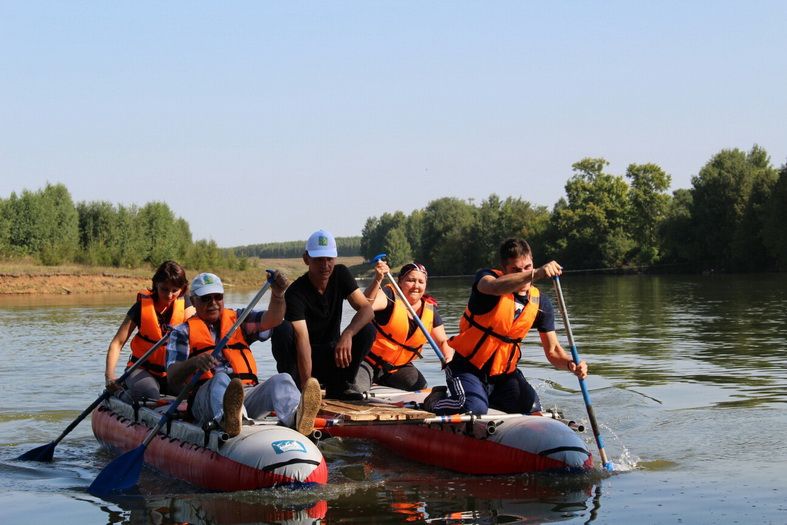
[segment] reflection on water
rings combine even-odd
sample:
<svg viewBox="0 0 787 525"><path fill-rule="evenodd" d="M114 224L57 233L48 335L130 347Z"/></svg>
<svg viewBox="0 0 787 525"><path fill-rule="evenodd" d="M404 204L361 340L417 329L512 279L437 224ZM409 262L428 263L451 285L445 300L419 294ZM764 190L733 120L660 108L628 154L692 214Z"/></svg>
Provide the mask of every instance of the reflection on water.
<svg viewBox="0 0 787 525"><path fill-rule="evenodd" d="M110 522L169 524L191 523L200 524L227 524L272 523L286 525L309 524L318 523L326 517L328 506L327 501L290 494L281 496L276 503L276 491L272 489L271 494L247 493L223 494L181 494L173 496L139 497L112 498L113 507L106 507Z"/></svg>
<svg viewBox="0 0 787 525"><path fill-rule="evenodd" d="M56 520L62 523L301 523L354 521L360 523L487 523L604 522L629 523L632 515L647 523L675 522L708 523L724 521L785 522L787 486L780 466L787 457L787 418L781 409L787 399L787 323L787 275L684 277L683 276L563 277L562 286L580 354L588 361L591 374L587 382L609 456L619 468L611 477L526 476L486 478L465 476L406 462L368 443L354 440L328 440L320 445L330 465L329 485L303 493L279 490L232 494L208 494L145 469L137 498L108 502L90 497L84 489L113 456L99 448L86 421L57 446L54 463L46 465L12 462L18 454L54 439L102 390L105 349L134 298L126 296L0 297L0 374L4 394L0 399L0 523L20 523ZM524 370L548 408L555 408L588 427L576 378L547 364L535 334L525 342ZM429 291L435 295L449 335L455 333L469 292L470 279L431 279ZM438 361L427 348L419 366L431 384L444 383ZM264 376L275 368L267 342L253 346ZM257 290L227 293L227 305L245 306ZM550 283L539 283L542 291L552 296ZM592 436L586 431L584 438L595 452ZM565 345L559 315L558 332ZM657 502L670 500L669 510Z"/></svg>

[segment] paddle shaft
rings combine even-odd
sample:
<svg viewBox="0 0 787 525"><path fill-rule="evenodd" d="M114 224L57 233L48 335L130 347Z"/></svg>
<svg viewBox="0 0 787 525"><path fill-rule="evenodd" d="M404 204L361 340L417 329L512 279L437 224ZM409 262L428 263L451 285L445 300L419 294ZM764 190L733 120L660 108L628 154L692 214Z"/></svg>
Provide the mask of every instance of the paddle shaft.
<svg viewBox="0 0 787 525"><path fill-rule="evenodd" d="M599 452L602 464L606 469L611 470L611 463L608 461L604 446L603 438L600 433L587 387L584 379L579 378L579 383L593 433ZM554 276L553 280L560 310L566 331L570 349L574 363L578 366L581 360L574 339L561 287L559 276Z"/></svg>
<svg viewBox="0 0 787 525"><path fill-rule="evenodd" d="M47 444L31 450L19 456L17 459L28 461L52 461L55 448L60 441L75 428L89 414L100 404L114 393L106 387L102 394L91 403L77 418L73 420L55 440ZM147 351L130 367L125 372L116 382L122 383L133 371L143 363L162 345L167 341L170 333L167 333Z"/></svg>
<svg viewBox="0 0 787 525"><path fill-rule="evenodd" d="M364 399L375 398L382 398L397 397L417 394L422 393L428 393L432 391L432 388L424 388L424 389L412 391L400 391L389 393L364 392Z"/></svg>
<svg viewBox="0 0 787 525"><path fill-rule="evenodd" d="M101 403L112 396L113 392L106 388L101 395L72 422L53 442L54 446L57 444L69 433L89 414ZM125 371L115 382L122 383L129 377L131 373L144 363L154 352L167 342L170 332L169 332L153 345L136 361L129 367Z"/></svg>
<svg viewBox="0 0 787 525"><path fill-rule="evenodd" d="M314 425L321 428L337 426L403 425L440 424L455 424L471 422L492 422L525 417L543 417L511 413L506 414L486 415L459 414L421 418L378 420L350 420L338 418L329 419L318 418Z"/></svg>
<svg viewBox="0 0 787 525"><path fill-rule="evenodd" d="M189 394L200 380L204 372L194 373L192 378L171 403L156 425L149 431L141 445L146 447L157 433L167 422L172 416L177 409L179 405ZM215 358L220 357L224 348L233 334L245 320L255 306L270 287L271 282L270 280L265 283L245 309L241 313L225 335L217 344L211 355Z"/></svg>
<svg viewBox="0 0 787 525"><path fill-rule="evenodd" d="M402 301L424 335L440 361L443 368L447 365L445 357L437 344L406 297L396 281L393 277L390 272L386 272L385 275L392 285L393 288L398 296ZM374 262L376 262L382 258L385 254L380 254L374 258Z"/></svg>

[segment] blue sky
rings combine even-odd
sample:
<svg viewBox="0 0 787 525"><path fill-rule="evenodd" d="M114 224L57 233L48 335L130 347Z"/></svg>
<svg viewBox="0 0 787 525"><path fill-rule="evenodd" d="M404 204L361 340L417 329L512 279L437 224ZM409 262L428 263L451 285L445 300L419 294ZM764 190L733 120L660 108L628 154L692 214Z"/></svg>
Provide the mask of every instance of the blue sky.
<svg viewBox="0 0 787 525"><path fill-rule="evenodd" d="M221 246L302 239L321 227L341 236L358 235L368 217L398 210L408 213L446 195L479 202L495 192L551 207L562 195L573 163L587 156L607 158L611 173L624 174L627 164L656 162L672 176L672 189L687 188L703 164L724 147L748 149L756 142L767 150L775 167L787 160L787 2L725 2L401 2L379 1L311 2L49 2L0 0L0 196L41 188L48 182L66 184L75 201L102 200L129 205L162 200L190 224L195 239L213 239Z"/></svg>

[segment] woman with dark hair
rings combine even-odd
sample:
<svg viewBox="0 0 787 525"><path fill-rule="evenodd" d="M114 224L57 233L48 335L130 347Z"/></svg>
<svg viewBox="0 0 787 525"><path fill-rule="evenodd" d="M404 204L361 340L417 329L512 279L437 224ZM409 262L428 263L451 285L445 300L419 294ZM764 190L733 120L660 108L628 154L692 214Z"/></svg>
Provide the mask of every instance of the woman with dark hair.
<svg viewBox="0 0 787 525"><path fill-rule="evenodd" d="M355 386L362 392L367 392L373 383L409 391L419 390L427 386L425 378L411 362L421 356L421 349L427 339L390 283L381 288L384 276L390 271L386 262L381 260L375 265L375 279L364 292L375 312L373 323L377 330L375 341L356 375ZM402 292L436 343L448 362L455 351L449 346L442 320L437 310L437 302L425 293L428 274L424 265L415 262L404 265L399 272L397 282Z"/></svg>
<svg viewBox="0 0 787 525"><path fill-rule="evenodd" d="M115 371L122 348L136 328L137 332L131 342L132 353L126 367L130 366L175 326L184 322L194 314L194 308L188 303L187 293L188 283L184 269L174 261L166 261L158 267L152 278L152 288L140 290L137 295L136 301L129 310L108 347L106 359L105 378L107 387L120 392L119 396L127 400L158 399L161 393L167 393L165 360L166 356L166 344L160 347L126 379L125 385L117 385Z"/></svg>

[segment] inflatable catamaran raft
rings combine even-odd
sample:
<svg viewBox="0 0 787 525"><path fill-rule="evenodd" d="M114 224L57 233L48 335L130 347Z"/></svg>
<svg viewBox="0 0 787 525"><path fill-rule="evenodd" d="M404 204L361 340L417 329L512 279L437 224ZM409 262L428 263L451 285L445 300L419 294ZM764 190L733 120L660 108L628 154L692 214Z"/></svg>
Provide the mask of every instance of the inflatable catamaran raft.
<svg viewBox="0 0 787 525"><path fill-rule="evenodd" d="M172 419L150 443L144 455L145 464L166 474L206 489L220 491L248 490L286 485L323 484L327 482L327 465L319 449L305 436L292 429L270 423L243 426L240 435L229 439L222 431L207 431L182 419ZM92 414L92 429L99 442L117 451L126 452L135 449L160 419L166 407L146 406L134 407L112 396L96 408Z"/></svg>
<svg viewBox="0 0 787 525"><path fill-rule="evenodd" d="M437 416L417 408L429 391L406 392L390 388L374 386L366 403L358 403L324 400L317 423L316 437L321 438L328 436L365 439L373 441L411 460L463 473L489 475L551 471L572 472L585 472L593 467L592 456L586 444L578 433L579 425L557 419L555 414L529 416L492 411L486 416Z"/></svg>

